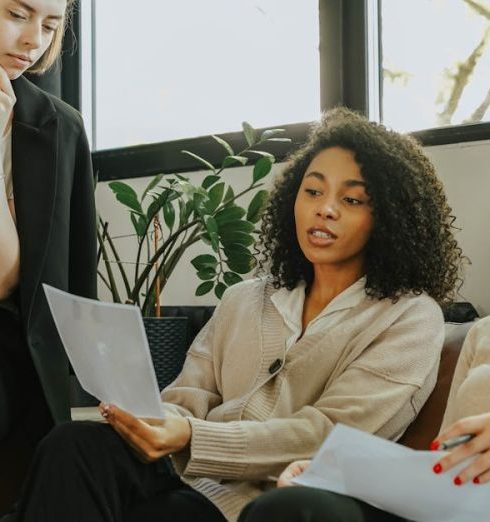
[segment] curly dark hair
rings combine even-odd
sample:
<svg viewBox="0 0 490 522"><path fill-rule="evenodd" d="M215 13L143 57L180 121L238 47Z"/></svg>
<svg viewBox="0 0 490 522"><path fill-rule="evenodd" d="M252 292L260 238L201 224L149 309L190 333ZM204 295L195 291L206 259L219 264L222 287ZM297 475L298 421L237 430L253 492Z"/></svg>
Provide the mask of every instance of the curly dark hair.
<svg viewBox="0 0 490 522"><path fill-rule="evenodd" d="M261 272L266 264L272 275L274 286L292 289L302 280L309 286L313 283L313 266L302 253L296 235L294 212L295 200L305 171L315 156L325 148L340 147L353 152L366 184L366 189L371 201L374 223L372 234L366 246L366 294L377 299L389 298L395 301L403 294L426 292L441 304L451 301L457 286L461 281L462 252L453 235L455 219L447 202L442 184L436 175L434 167L414 138L392 131L345 108L336 108L324 114L320 122L314 126L307 142L289 158L289 163L281 178L277 180L263 218L260 240L262 255L259 265Z"/></svg>

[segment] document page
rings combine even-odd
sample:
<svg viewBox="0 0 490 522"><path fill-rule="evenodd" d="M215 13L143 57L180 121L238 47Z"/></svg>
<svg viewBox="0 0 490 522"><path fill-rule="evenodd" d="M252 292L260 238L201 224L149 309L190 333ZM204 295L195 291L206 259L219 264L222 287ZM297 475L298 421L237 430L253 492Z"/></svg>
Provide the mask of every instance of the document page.
<svg viewBox="0 0 490 522"><path fill-rule="evenodd" d="M459 471L468 465L469 461L462 463L454 469L440 475L433 474L432 467L445 452L417 451L346 426L339 423L331 432L305 472L293 481L297 484L324 489L355 497L387 511L416 522L480 522L488 519L490 511L490 484L476 485L472 483L457 487L453 483L453 479Z"/></svg>
<svg viewBox="0 0 490 522"><path fill-rule="evenodd" d="M140 311L136 306L102 302L73 295L43 284L46 296L58 331L69 359L82 387L88 392L103 402L114 404L138 417L164 418L163 405L161 399Z"/></svg>

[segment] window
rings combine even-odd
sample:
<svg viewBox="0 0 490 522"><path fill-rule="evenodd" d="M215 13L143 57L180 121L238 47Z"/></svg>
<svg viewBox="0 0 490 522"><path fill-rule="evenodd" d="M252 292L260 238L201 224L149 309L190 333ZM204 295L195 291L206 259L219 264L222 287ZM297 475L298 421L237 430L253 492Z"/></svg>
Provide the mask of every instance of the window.
<svg viewBox="0 0 490 522"><path fill-rule="evenodd" d="M398 130L411 131L459 125L468 125L490 120L490 7L488 2L477 0L386 0L381 2L381 52L382 56L381 105L382 121ZM458 129L447 129L454 133Z"/></svg>
<svg viewBox="0 0 490 522"><path fill-rule="evenodd" d="M92 64L84 63L84 70L90 67L92 75L91 91L83 90L82 110L87 124L92 126L92 140L95 151L237 131L245 119L257 128L309 121L319 118L320 106L318 0L181 0L177 1L161 0L113 0L93 1L83 0L82 43L92 42L93 49L83 55L92 57Z"/></svg>

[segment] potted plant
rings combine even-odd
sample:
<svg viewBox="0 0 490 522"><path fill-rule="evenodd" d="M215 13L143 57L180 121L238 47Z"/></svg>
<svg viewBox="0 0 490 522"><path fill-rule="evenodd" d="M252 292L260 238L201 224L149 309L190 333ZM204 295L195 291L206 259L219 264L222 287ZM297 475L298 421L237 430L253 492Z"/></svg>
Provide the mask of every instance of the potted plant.
<svg viewBox="0 0 490 522"><path fill-rule="evenodd" d="M108 183L118 202L125 206L134 231L136 246L135 259L122 259L111 235L109 223L100 217L98 227L100 278L110 291L114 302L133 303L141 308L153 355L164 345L168 348L168 340L163 341L155 331L170 326L154 319L160 317L160 295L186 250L198 242L202 243L203 252L191 260L200 282L195 291L196 295L201 296L213 291L219 299L227 287L237 283L256 266L254 248L258 231L257 226L267 202L268 192L263 186L275 160L274 154L260 149L269 142L276 141L290 142L288 138L280 137L284 129L272 129L259 133L244 121L243 128L247 146L237 154L226 141L217 136L212 136L224 150L224 159L218 169L205 159L188 151L181 151L196 159L208 173L200 184L193 184L186 176L161 174L154 176L140 196L128 183L117 181ZM237 194L222 178L223 172L230 167L247 165L252 159L256 160L253 167L249 185ZM240 205L240 199L247 193L254 193L250 203L245 207ZM187 342L171 325L171 335L186 346ZM134 268L134 273L129 273L128 268Z"/></svg>

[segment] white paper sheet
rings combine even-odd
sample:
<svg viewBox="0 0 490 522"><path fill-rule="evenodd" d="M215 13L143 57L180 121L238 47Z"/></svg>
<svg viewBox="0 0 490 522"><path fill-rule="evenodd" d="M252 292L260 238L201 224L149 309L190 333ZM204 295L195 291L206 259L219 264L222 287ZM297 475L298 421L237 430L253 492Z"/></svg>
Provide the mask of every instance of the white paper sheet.
<svg viewBox="0 0 490 522"><path fill-rule="evenodd" d="M390 512L417 522L481 522L489 519L490 507L490 484L481 485L467 484L458 487L453 484L453 479L468 462L464 462L449 472L437 475L432 472L432 467L445 452L416 451L397 444L343 425L338 424L325 441L309 467L305 472L293 481L298 484L324 489L355 497Z"/></svg>
<svg viewBox="0 0 490 522"><path fill-rule="evenodd" d="M135 306L101 302L73 295L43 284L46 296L57 328L69 359L82 387L88 392L103 402L114 404L138 417L157 418L164 418L163 408L142 319L140 310Z"/></svg>

